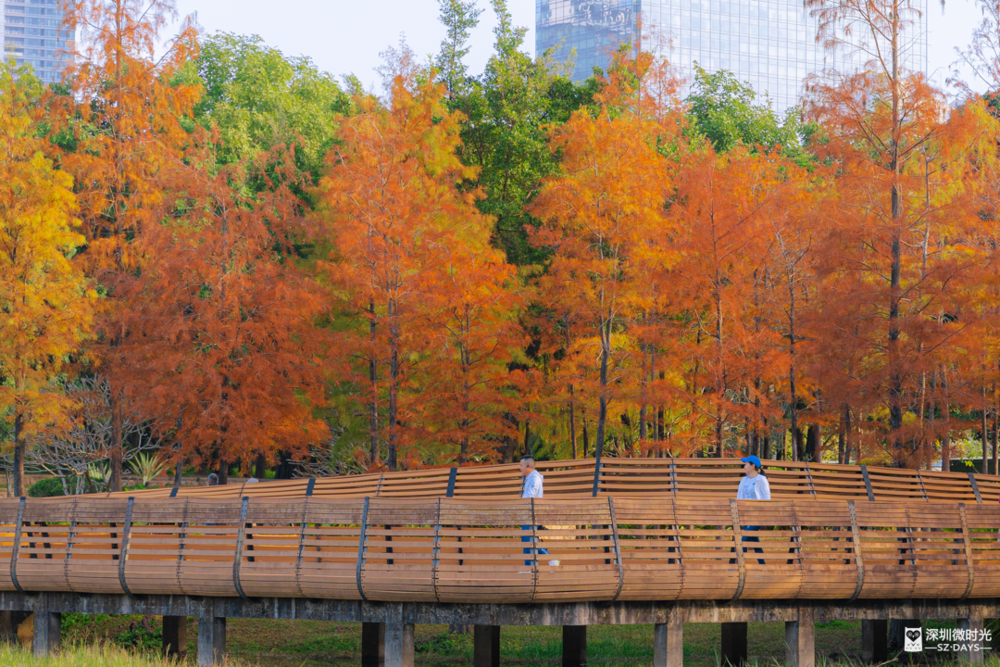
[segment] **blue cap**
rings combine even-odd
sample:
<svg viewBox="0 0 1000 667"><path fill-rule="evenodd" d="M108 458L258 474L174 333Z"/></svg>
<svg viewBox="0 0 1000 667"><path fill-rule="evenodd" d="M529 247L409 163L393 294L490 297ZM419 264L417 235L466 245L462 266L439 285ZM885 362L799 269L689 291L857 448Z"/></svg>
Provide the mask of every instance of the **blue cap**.
<svg viewBox="0 0 1000 667"><path fill-rule="evenodd" d="M749 456L741 458L741 462L749 462L753 464L758 468L761 468L762 466L760 459L754 455Z"/></svg>

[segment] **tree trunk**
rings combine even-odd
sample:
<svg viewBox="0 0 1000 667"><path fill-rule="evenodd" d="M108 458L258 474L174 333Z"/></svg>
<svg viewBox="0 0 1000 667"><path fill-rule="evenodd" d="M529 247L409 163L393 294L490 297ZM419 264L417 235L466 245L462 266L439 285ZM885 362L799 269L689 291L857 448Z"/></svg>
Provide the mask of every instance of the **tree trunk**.
<svg viewBox="0 0 1000 667"><path fill-rule="evenodd" d="M369 412L370 464L372 468L377 468L379 460L378 435L378 394L377 377L376 336L375 308L374 302L370 300L369 307L370 321L369 326L369 333L371 348L369 355Z"/></svg>
<svg viewBox="0 0 1000 667"><path fill-rule="evenodd" d="M532 456L533 454L530 447L530 419L526 417L525 422L524 438L523 447L523 455L528 456Z"/></svg>
<svg viewBox="0 0 1000 667"><path fill-rule="evenodd" d="M585 413L583 420L583 430L582 434L583 440L583 445L582 458L587 458L589 450L589 440L588 429L589 421Z"/></svg>
<svg viewBox="0 0 1000 667"><path fill-rule="evenodd" d="M25 495L24 464L26 445L24 438L24 433L25 419L23 410L20 405L17 405L15 414L14 425L14 456L13 471L14 475L13 484L15 497L22 497Z"/></svg>
<svg viewBox="0 0 1000 667"><path fill-rule="evenodd" d="M389 398L388 417L389 438L387 466L388 470L393 471L397 470L397 444L398 440L397 411L397 394L399 386L399 379L398 374L399 368L395 337L392 342L390 366L390 372L391 382Z"/></svg>
<svg viewBox="0 0 1000 667"><path fill-rule="evenodd" d="M259 453L256 459L254 476L258 479L263 481L266 477L266 471L267 463L265 453Z"/></svg>
<svg viewBox="0 0 1000 667"><path fill-rule="evenodd" d="M124 416L122 402L123 398L118 390L109 383L110 404L111 412L111 439L109 455L110 469L109 491L118 492L122 491L123 443Z"/></svg>
<svg viewBox="0 0 1000 667"><path fill-rule="evenodd" d="M981 430L982 452L982 471L984 474L988 474L988 440L987 417L987 412L985 402L985 387L984 390L984 402L981 417Z"/></svg>
<svg viewBox="0 0 1000 667"><path fill-rule="evenodd" d="M816 462L820 454L821 432L820 427L816 424L810 424L807 429L806 448L804 460L811 462Z"/></svg>
<svg viewBox="0 0 1000 667"><path fill-rule="evenodd" d="M998 437L1000 437L1000 432L998 432L998 417L1000 417L1000 404L994 405L992 431L992 474L996 475L1000 469L998 466L998 442Z"/></svg>
<svg viewBox="0 0 1000 667"><path fill-rule="evenodd" d="M599 460L602 458L606 427L608 400L607 394L608 386L608 371L610 351L610 331L606 337L602 327L602 345L600 378L599 414L595 444L595 457Z"/></svg>
<svg viewBox="0 0 1000 667"><path fill-rule="evenodd" d="M569 385L570 396L569 413L570 433L572 453L572 458L577 460L577 438L575 420L575 403L574 388L572 384Z"/></svg>
<svg viewBox="0 0 1000 667"><path fill-rule="evenodd" d="M640 433L639 432L640 441L644 446L647 439L647 406L645 402L642 402L640 409L639 421Z"/></svg>
<svg viewBox="0 0 1000 667"><path fill-rule="evenodd" d="M229 462L220 459L218 475L219 477L219 485L224 485L228 484L229 474Z"/></svg>
<svg viewBox="0 0 1000 667"><path fill-rule="evenodd" d="M178 454L178 460L176 466L174 478L174 487L181 487L183 468L183 454Z"/></svg>
<svg viewBox="0 0 1000 667"><path fill-rule="evenodd" d="M839 422L838 439L838 464L845 464L846 439L846 409L841 411L841 414Z"/></svg>

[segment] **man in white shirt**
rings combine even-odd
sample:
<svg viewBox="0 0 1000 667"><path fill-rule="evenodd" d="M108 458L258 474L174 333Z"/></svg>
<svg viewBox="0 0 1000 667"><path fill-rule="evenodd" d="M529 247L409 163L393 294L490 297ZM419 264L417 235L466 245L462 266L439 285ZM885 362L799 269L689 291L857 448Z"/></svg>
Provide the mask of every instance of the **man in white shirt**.
<svg viewBox="0 0 1000 667"><path fill-rule="evenodd" d="M529 456L523 456L520 462L519 469L524 479L522 498L543 498L543 477L535 468L535 460ZM523 552L527 555L536 553L550 555L546 549L540 548L536 550L531 548L524 548ZM522 542L533 542L534 538L530 534L521 537ZM548 565L553 566L560 565L558 560L550 560ZM522 525L522 530L531 530L531 525ZM524 565L531 566L532 560L526 560Z"/></svg>

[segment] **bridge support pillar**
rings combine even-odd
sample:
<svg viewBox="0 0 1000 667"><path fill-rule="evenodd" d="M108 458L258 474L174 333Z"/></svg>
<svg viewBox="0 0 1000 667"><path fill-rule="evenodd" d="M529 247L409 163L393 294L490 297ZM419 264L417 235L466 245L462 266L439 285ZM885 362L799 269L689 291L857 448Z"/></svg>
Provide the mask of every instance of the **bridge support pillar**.
<svg viewBox="0 0 1000 667"><path fill-rule="evenodd" d="M226 617L215 617L214 604L208 603L199 617L198 632L198 659L197 664L201 667L207 667L223 663L226 649Z"/></svg>
<svg viewBox="0 0 1000 667"><path fill-rule="evenodd" d="M500 667L500 636L501 626L493 625L474 625L474 667Z"/></svg>
<svg viewBox="0 0 1000 667"><path fill-rule="evenodd" d="M683 667L683 622L672 608L668 613L667 622L654 624L654 667Z"/></svg>
<svg viewBox="0 0 1000 667"><path fill-rule="evenodd" d="M798 620L786 622L785 640L786 644L786 666L791 667L815 667L815 622L813 609L800 607L798 611Z"/></svg>
<svg viewBox="0 0 1000 667"><path fill-rule="evenodd" d="M187 616L163 616L162 635L162 655L166 658L176 658L182 660L186 659L187 649Z"/></svg>
<svg viewBox="0 0 1000 667"><path fill-rule="evenodd" d="M385 623L369 623L362 623L362 633L361 664L366 667L379 665L384 662L385 652Z"/></svg>
<svg viewBox="0 0 1000 667"><path fill-rule="evenodd" d="M385 607L386 611L385 626L385 667L414 667L415 661L414 624L405 622L403 603L388 603Z"/></svg>
<svg viewBox="0 0 1000 667"><path fill-rule="evenodd" d="M967 639L955 642L967 646L968 650L956 652L955 659L973 664L984 664L984 642L980 639L983 635L984 621L983 609L975 605L971 605L969 617L957 619L957 628L965 631Z"/></svg>
<svg viewBox="0 0 1000 667"><path fill-rule="evenodd" d="M748 663L747 634L748 623L743 622L721 623L721 659L723 667L728 663L734 667L741 667Z"/></svg>
<svg viewBox="0 0 1000 667"><path fill-rule="evenodd" d="M563 658L562 663L563 667L584 667L587 663L586 653L587 641L587 626L583 625L563 625Z"/></svg>
<svg viewBox="0 0 1000 667"><path fill-rule="evenodd" d="M862 620L862 661L871 664L877 664L885 662L888 658L888 620Z"/></svg>
<svg viewBox="0 0 1000 667"><path fill-rule="evenodd" d="M61 614L48 611L47 596L43 592L39 597L40 604L34 609L33 642L33 653L37 656L42 656L53 653L58 652L61 642Z"/></svg>

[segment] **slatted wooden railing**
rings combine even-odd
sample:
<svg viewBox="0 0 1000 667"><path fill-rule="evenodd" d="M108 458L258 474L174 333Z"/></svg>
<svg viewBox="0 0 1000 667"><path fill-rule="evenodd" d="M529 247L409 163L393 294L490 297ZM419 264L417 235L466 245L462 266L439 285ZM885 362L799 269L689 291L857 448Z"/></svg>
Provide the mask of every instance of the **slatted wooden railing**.
<svg viewBox="0 0 1000 667"><path fill-rule="evenodd" d="M256 499L275 498L417 498L511 499L520 497L522 481L516 464L432 469L206 487L184 487L101 495L105 497L191 498L220 499L248 496ZM773 499L800 499L915 500L965 502L995 502L1000 496L1000 477L995 475L925 471L867 466L765 461ZM739 459L604 459L595 471L595 459L539 462L547 498L563 498L657 496L687 498L711 498L734 495L743 473Z"/></svg>
<svg viewBox="0 0 1000 667"><path fill-rule="evenodd" d="M759 501L708 499L615 497L492 501L451 499L319 498L303 499L16 499L0 501L0 591L308 598L348 600L509 603L568 601L636 601L768 599L981 598L1000 596L1000 505L971 503L810 499ZM524 548L547 548L549 555L524 554Z"/></svg>

